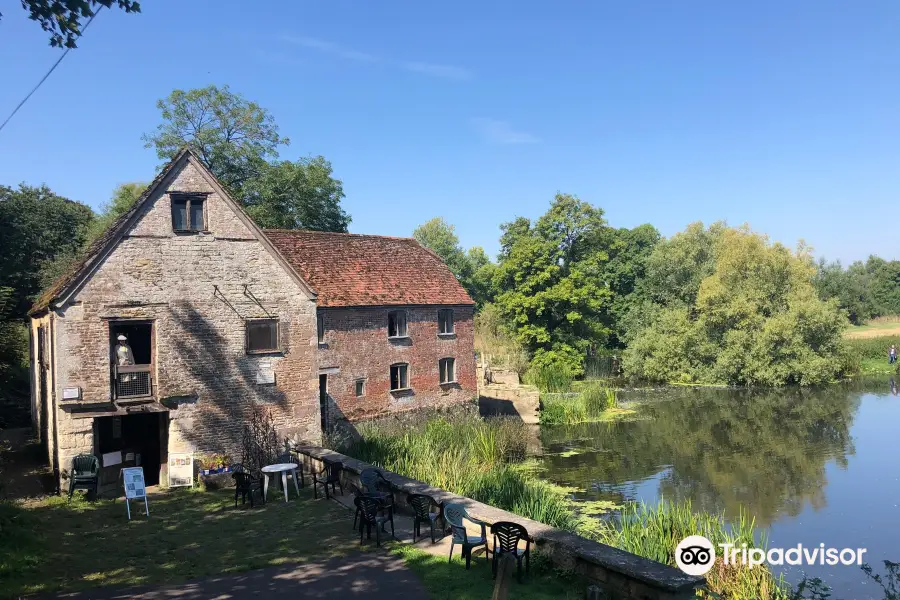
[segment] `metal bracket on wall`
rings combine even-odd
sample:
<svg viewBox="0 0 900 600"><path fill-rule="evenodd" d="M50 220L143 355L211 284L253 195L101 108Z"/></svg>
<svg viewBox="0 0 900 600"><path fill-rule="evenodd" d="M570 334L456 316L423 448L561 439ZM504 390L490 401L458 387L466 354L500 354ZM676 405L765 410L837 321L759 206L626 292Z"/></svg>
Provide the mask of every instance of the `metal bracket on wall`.
<svg viewBox="0 0 900 600"><path fill-rule="evenodd" d="M215 298L221 301L225 304L243 320L245 320L245 318L224 295L218 287L218 286L214 284L214 298Z"/></svg>
<svg viewBox="0 0 900 600"><path fill-rule="evenodd" d="M249 284L243 284L244 291L244 295L246 296L256 303L269 318L275 318L275 316L270 313L256 296L249 289Z"/></svg>

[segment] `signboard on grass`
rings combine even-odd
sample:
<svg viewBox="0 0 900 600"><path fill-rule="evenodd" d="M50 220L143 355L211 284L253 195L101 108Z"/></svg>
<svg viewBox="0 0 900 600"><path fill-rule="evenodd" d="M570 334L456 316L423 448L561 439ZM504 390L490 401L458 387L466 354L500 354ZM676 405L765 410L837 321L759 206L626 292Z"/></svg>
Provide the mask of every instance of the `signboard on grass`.
<svg viewBox="0 0 900 600"><path fill-rule="evenodd" d="M121 473L125 490L126 508L129 520L130 518L130 499L143 499L145 504L145 513L149 517L149 508L146 495L146 486L142 467L130 467L121 469Z"/></svg>
<svg viewBox="0 0 900 600"><path fill-rule="evenodd" d="M194 479L193 455L184 453L170 453L168 463L168 483L169 487L176 487L189 486L193 487Z"/></svg>

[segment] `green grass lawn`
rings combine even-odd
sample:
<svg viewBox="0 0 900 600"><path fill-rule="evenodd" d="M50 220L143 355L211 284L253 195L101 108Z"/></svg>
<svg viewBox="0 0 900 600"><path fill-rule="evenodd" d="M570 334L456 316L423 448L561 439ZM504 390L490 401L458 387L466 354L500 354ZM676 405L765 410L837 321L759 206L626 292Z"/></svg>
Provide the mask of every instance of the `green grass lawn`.
<svg viewBox="0 0 900 600"><path fill-rule="evenodd" d="M357 534L350 529L352 514L345 508L325 499L312 500L307 490L287 504L273 496L265 508L233 507L233 490L203 491L182 488L150 496L150 518L142 514L143 504L132 502L132 520L128 521L123 500L84 501L78 494L69 505L62 496L19 504L0 501L0 598L17 598L26 594L71 591L110 586L170 584L207 576L239 572L275 565L327 559L360 550ZM490 599L493 587L492 573L481 557L468 573L456 558L449 565L445 556L436 556L399 542L391 542L390 550L403 558L435 599ZM583 584L532 561L533 573L522 586L515 582L513 597L525 599L576 598L583 594ZM362 550L374 549L374 544L362 546Z"/></svg>
<svg viewBox="0 0 900 600"><path fill-rule="evenodd" d="M893 375L897 374L897 365L889 365L887 358L863 358L860 362L860 375Z"/></svg>
<svg viewBox="0 0 900 600"><path fill-rule="evenodd" d="M182 488L150 497L150 517L143 516L143 504L132 503L132 521L127 521L124 500L88 502L76 497L69 506L62 496L23 505L0 503L0 598L17 597L23 594L111 586L172 583L209 575L242 571L285 563L324 559L359 549L346 510L327 500L313 501L307 493L287 504L274 498L263 508L233 508L233 491L202 492Z"/></svg>

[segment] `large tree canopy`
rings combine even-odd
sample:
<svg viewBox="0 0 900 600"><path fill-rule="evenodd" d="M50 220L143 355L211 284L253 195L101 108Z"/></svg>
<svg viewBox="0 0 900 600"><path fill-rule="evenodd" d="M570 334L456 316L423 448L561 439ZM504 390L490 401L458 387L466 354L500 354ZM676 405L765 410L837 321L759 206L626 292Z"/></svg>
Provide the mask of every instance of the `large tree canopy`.
<svg viewBox="0 0 900 600"><path fill-rule="evenodd" d="M0 279L5 287L13 288L13 292L8 301L12 314L21 318L49 278L42 272L62 256L71 257L76 255L84 245L94 214L90 207L57 195L45 186L33 187L22 184L17 190L0 185Z"/></svg>
<svg viewBox="0 0 900 600"><path fill-rule="evenodd" d="M647 291L654 309L649 322L629 334L629 346L625 353L624 367L629 375L653 380L750 385L820 384L836 379L847 367L840 335L848 323L835 301L820 301L812 281L816 270L808 253L802 248L794 252L746 228L732 229L718 223L705 230L701 224L693 224L683 233L657 246L648 262Z"/></svg>
<svg viewBox="0 0 900 600"><path fill-rule="evenodd" d="M341 208L340 203L344 196L342 182L332 177L332 166L322 156L295 161L285 161L263 166L258 176L247 181L242 190L242 197L247 211L257 224L264 228L305 229L324 231L345 232L352 218Z"/></svg>
<svg viewBox="0 0 900 600"><path fill-rule="evenodd" d="M56 47L75 48L77 40L82 34L85 22L92 17L103 7L111 8L114 4L127 13L140 13L140 3L133 0L21 0L22 7L29 12L29 18L40 23L43 29L50 33L50 45Z"/></svg>
<svg viewBox="0 0 900 600"><path fill-rule="evenodd" d="M577 374L583 371L583 358L591 344L605 345L611 332L603 317L610 304L612 293L602 278L609 259L608 246L611 239L601 210L571 195L558 194L547 212L532 225L529 220L520 217L502 227L501 260L493 281L497 294L495 302L502 315L511 323L518 339L532 354L535 366L562 366Z"/></svg>
<svg viewBox="0 0 900 600"><path fill-rule="evenodd" d="M221 88L211 85L205 88L192 89L187 91L176 89L166 98L157 101L157 107L161 112L163 121L154 132L143 135L146 147L155 149L160 159L171 160L185 144L191 146L215 176L233 192L238 192L247 180L258 175L268 159L278 158L278 146L289 144L289 140L280 136L273 117L267 110L231 91L227 85Z"/></svg>
<svg viewBox="0 0 900 600"><path fill-rule="evenodd" d="M111 226L113 222L132 208L148 185L140 182L131 182L118 185L113 191L110 200L103 205L100 213L90 226L88 232L88 243L99 237Z"/></svg>
<svg viewBox="0 0 900 600"><path fill-rule="evenodd" d="M156 130L143 136L146 146L154 148L161 159L171 160L185 144L192 147L210 170L244 206L257 223L263 227L345 232L351 219L339 204L344 197L342 182L333 177L331 164L321 156L293 161L277 161L279 148L290 141L280 135L274 118L267 110L224 87L211 86L205 88L173 91L168 97L157 102L163 121Z"/></svg>

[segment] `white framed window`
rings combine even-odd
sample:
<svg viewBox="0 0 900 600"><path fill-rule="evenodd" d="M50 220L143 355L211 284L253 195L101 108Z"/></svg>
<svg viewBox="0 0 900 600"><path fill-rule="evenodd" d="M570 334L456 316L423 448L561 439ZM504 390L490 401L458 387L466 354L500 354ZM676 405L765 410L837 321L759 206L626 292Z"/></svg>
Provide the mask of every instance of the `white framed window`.
<svg viewBox="0 0 900 600"><path fill-rule="evenodd" d="M455 366L455 359L451 357L446 358L439 359L439 375L441 384L454 383L456 382Z"/></svg>
<svg viewBox="0 0 900 600"><path fill-rule="evenodd" d="M438 331L439 335L452 335L454 332L454 317L452 309L442 309L438 311Z"/></svg>
<svg viewBox="0 0 900 600"><path fill-rule="evenodd" d="M390 311L388 314L388 338L403 338L408 337L407 318L406 311L400 310L395 311Z"/></svg>
<svg viewBox="0 0 900 600"><path fill-rule="evenodd" d="M408 363L398 363L390 366L390 387L391 391L404 390L409 388L408 373Z"/></svg>
<svg viewBox="0 0 900 600"><path fill-rule="evenodd" d="M366 381L363 377L355 380L355 397L364 397L366 392Z"/></svg>
<svg viewBox="0 0 900 600"><path fill-rule="evenodd" d="M317 338L319 344L325 344L325 336L324 315L320 312L317 316Z"/></svg>

